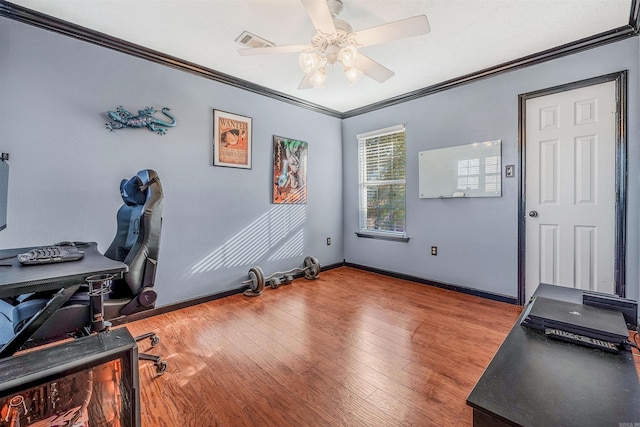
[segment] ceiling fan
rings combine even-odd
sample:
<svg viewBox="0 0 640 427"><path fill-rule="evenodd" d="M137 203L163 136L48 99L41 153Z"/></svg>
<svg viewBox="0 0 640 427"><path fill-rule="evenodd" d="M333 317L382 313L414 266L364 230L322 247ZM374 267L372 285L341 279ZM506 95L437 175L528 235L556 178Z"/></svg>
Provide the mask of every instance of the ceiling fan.
<svg viewBox="0 0 640 427"><path fill-rule="evenodd" d="M314 87L323 87L326 79L326 65L339 62L343 65L345 75L351 83L357 82L363 74L381 83L393 76L394 72L359 52L358 48L429 33L430 29L426 15L421 15L354 32L351 26L346 22L337 18L343 7L343 0L301 0L315 28L310 44L285 45L238 49L239 54L243 56L265 54L300 53L299 62L305 76L297 89L308 89Z"/></svg>

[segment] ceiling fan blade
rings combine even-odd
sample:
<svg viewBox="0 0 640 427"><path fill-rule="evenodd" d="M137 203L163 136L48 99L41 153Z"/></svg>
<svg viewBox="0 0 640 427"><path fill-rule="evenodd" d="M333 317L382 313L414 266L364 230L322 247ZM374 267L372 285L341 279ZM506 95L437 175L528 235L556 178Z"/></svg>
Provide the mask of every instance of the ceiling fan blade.
<svg viewBox="0 0 640 427"><path fill-rule="evenodd" d="M269 54L296 53L302 52L302 51L310 49L309 45L299 44L301 45L292 45L272 46L252 48L248 48L238 49L238 53L242 56Z"/></svg>
<svg viewBox="0 0 640 427"><path fill-rule="evenodd" d="M356 59L355 66L359 69L366 75L375 80L381 83L392 77L395 73L382 65L366 56L361 53L359 53Z"/></svg>
<svg viewBox="0 0 640 427"><path fill-rule="evenodd" d="M326 0L301 0L316 30L328 34L332 34L336 32L334 22Z"/></svg>
<svg viewBox="0 0 640 427"><path fill-rule="evenodd" d="M359 46L369 46L403 38L426 34L430 32L430 27L426 15L419 15L414 17L366 29L353 33Z"/></svg>

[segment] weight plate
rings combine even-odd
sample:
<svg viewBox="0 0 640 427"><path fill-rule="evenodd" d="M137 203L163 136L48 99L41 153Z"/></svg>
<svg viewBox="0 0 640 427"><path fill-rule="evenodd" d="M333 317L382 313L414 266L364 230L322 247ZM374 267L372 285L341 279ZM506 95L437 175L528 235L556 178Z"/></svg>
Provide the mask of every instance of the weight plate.
<svg viewBox="0 0 640 427"><path fill-rule="evenodd" d="M304 274L306 279L316 279L319 277L320 267L320 263L316 258L311 256L307 256L304 260L305 272Z"/></svg>
<svg viewBox="0 0 640 427"><path fill-rule="evenodd" d="M248 275L249 279L248 284L251 290L254 291L257 289L257 277L254 271L249 271Z"/></svg>
<svg viewBox="0 0 640 427"><path fill-rule="evenodd" d="M251 281L250 286L252 291L259 294L263 291L265 283L264 275L260 267L252 267L249 271L249 278Z"/></svg>

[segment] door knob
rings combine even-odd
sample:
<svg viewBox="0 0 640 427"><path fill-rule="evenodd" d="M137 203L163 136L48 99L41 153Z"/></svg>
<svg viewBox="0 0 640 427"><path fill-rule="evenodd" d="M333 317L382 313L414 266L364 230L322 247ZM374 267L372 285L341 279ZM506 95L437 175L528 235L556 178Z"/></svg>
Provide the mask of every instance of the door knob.
<svg viewBox="0 0 640 427"><path fill-rule="evenodd" d="M529 216L532 217L536 217L538 216L538 212L534 210L532 210L529 212Z"/></svg>

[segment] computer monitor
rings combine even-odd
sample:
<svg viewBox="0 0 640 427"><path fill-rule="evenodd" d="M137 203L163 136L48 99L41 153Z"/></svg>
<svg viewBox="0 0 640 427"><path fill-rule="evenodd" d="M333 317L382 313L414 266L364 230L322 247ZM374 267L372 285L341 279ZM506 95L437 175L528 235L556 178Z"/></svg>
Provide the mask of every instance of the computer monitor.
<svg viewBox="0 0 640 427"><path fill-rule="evenodd" d="M6 161L0 160L0 230L6 229L7 223L7 212L8 190L9 166Z"/></svg>

